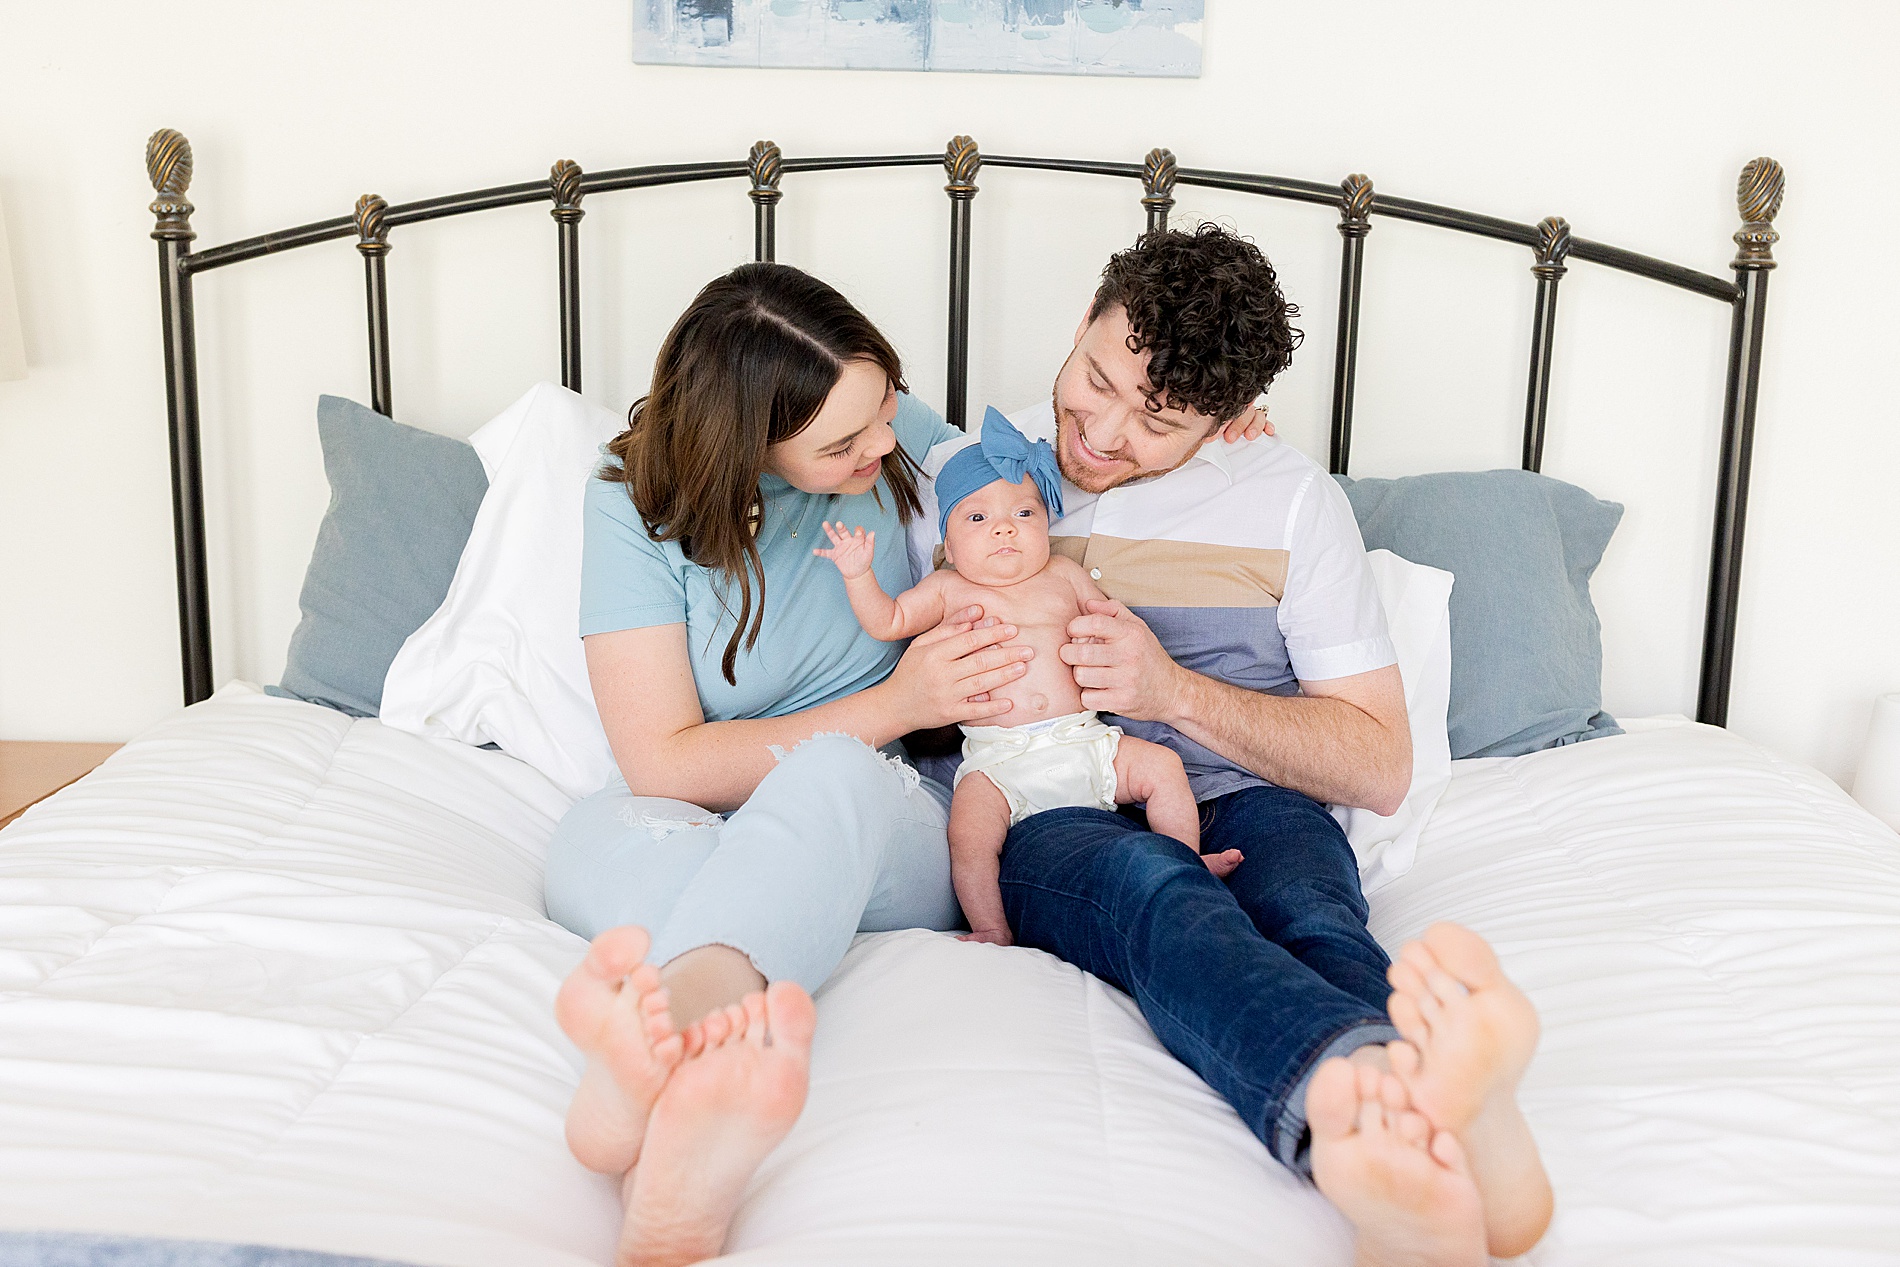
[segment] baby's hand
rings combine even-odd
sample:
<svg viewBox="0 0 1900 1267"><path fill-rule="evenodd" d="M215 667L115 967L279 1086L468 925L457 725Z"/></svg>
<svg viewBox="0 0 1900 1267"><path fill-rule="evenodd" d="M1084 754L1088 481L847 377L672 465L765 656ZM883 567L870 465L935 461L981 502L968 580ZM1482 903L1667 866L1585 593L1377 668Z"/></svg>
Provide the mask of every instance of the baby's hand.
<svg viewBox="0 0 1900 1267"><path fill-rule="evenodd" d="M875 532L866 533L862 527L847 531L843 521L833 524L826 520L822 525L827 538L832 542L832 549L814 548L813 555L832 559L846 580L855 579L869 571L874 560L875 544Z"/></svg>

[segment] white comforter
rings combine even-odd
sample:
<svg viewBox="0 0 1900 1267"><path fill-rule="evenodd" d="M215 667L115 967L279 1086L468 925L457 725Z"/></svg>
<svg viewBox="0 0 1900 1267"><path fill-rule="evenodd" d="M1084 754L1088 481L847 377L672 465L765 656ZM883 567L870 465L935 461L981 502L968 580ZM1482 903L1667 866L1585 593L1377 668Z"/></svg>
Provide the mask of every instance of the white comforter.
<svg viewBox="0 0 1900 1267"><path fill-rule="evenodd" d="M553 992L584 946L540 916L540 851L566 799L518 761L235 687L163 724L0 835L0 1225L263 1242L432 1264L607 1263L619 1214L612 1186L570 1160L559 1126L578 1063L550 1018ZM1900 841L1819 776L1715 729L1651 723L1632 734L1523 758L1462 764L1423 840L1415 870L1374 899L1374 931L1391 947L1438 917L1465 921L1492 939L1544 1015L1544 1042L1524 1095L1559 1193L1559 1219L1531 1260L1540 1264L1895 1263L1900 1250ZM758 1178L730 1247L739 1264L1346 1263L1350 1242L1337 1215L1273 1164L1223 1103L1159 1048L1127 998L1047 956L911 932L862 938L824 991L810 1107Z"/></svg>

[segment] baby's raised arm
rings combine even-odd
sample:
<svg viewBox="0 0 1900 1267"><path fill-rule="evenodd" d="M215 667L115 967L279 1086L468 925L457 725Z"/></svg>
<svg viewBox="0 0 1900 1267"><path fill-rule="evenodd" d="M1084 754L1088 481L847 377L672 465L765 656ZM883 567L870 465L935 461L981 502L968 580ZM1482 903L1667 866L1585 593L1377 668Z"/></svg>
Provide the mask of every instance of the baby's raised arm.
<svg viewBox="0 0 1900 1267"><path fill-rule="evenodd" d="M946 615L945 595L939 573L933 573L895 599L883 591L872 568L875 546L875 531L867 534L862 527L847 530L845 524L826 522L822 525L832 548L814 548L813 555L830 559L841 570L852 611L867 633L882 641L896 641L915 636L938 626Z"/></svg>

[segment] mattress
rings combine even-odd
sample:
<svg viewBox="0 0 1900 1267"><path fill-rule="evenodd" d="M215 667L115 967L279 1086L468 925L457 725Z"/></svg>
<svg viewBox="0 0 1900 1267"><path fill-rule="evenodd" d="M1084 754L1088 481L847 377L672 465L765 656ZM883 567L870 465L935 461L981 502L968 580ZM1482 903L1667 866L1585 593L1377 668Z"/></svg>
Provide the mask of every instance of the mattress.
<svg viewBox="0 0 1900 1267"><path fill-rule="evenodd" d="M238 684L174 716L0 834L0 1227L264 1244L430 1265L609 1263L619 1212L613 1185L570 1159L560 1125L580 1064L552 1021L552 996L585 945L541 916L541 850L567 800L535 772L503 754L402 733ZM1542 1012L1545 1037L1522 1094L1558 1191L1557 1221L1530 1261L1540 1264L1896 1263L1900 1251L1900 840L1821 777L1715 728L1651 721L1622 736L1507 760L1460 763L1407 875L1374 897L1373 930L1390 948L1442 917L1482 931ZM1161 1049L1127 997L1049 956L913 931L861 937L821 994L811 1096L799 1125L759 1172L728 1244L734 1264L996 1263L1345 1264L1349 1231L1325 1201L1277 1167L1220 1099Z"/></svg>

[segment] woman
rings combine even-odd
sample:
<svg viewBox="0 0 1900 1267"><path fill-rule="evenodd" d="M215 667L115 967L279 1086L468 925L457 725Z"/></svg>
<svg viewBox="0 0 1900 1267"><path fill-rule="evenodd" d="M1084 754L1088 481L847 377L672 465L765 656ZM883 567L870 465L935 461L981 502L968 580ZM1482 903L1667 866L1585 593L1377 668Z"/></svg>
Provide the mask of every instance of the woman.
<svg viewBox="0 0 1900 1267"><path fill-rule="evenodd" d="M566 1122L569 1145L587 1167L625 1178L621 1263L687 1263L717 1255L750 1175L796 1120L804 1100L814 1013L810 999L860 930L959 927L945 838L949 792L901 761L895 741L910 731L995 719L1010 711L987 693L1022 674L1031 651L1006 645L1016 631L971 609L904 649L870 639L852 615L837 568L812 555L827 518L877 531L874 570L889 593L912 584L902 525L917 512L916 466L931 446L958 433L906 395L899 359L884 337L837 291L791 267L756 263L707 285L665 339L651 386L587 492L581 629L595 698L623 779L576 805L557 828L547 860L548 913L594 943L561 990L556 1011L588 1063ZM1229 431L1259 430L1254 414Z"/></svg>
<svg viewBox="0 0 1900 1267"><path fill-rule="evenodd" d="M810 998L860 930L958 926L945 840L948 794L893 755L905 732L997 717L1009 709L985 693L1021 674L1029 650L1003 647L1015 631L967 611L953 631L901 649L867 637L851 614L837 570L811 554L828 516L876 528L878 577L899 592L912 583L902 523L917 511L916 465L931 445L958 433L905 395L900 360L883 336L837 291L793 268L749 264L706 286L664 341L651 386L586 494L582 632L596 702L623 779L573 807L549 845L548 912L595 943L560 995L560 1019L589 1062L568 1118L568 1141L584 1165L626 1178L622 1261L690 1262L717 1255L746 1180L802 1108L813 1013Z"/></svg>

